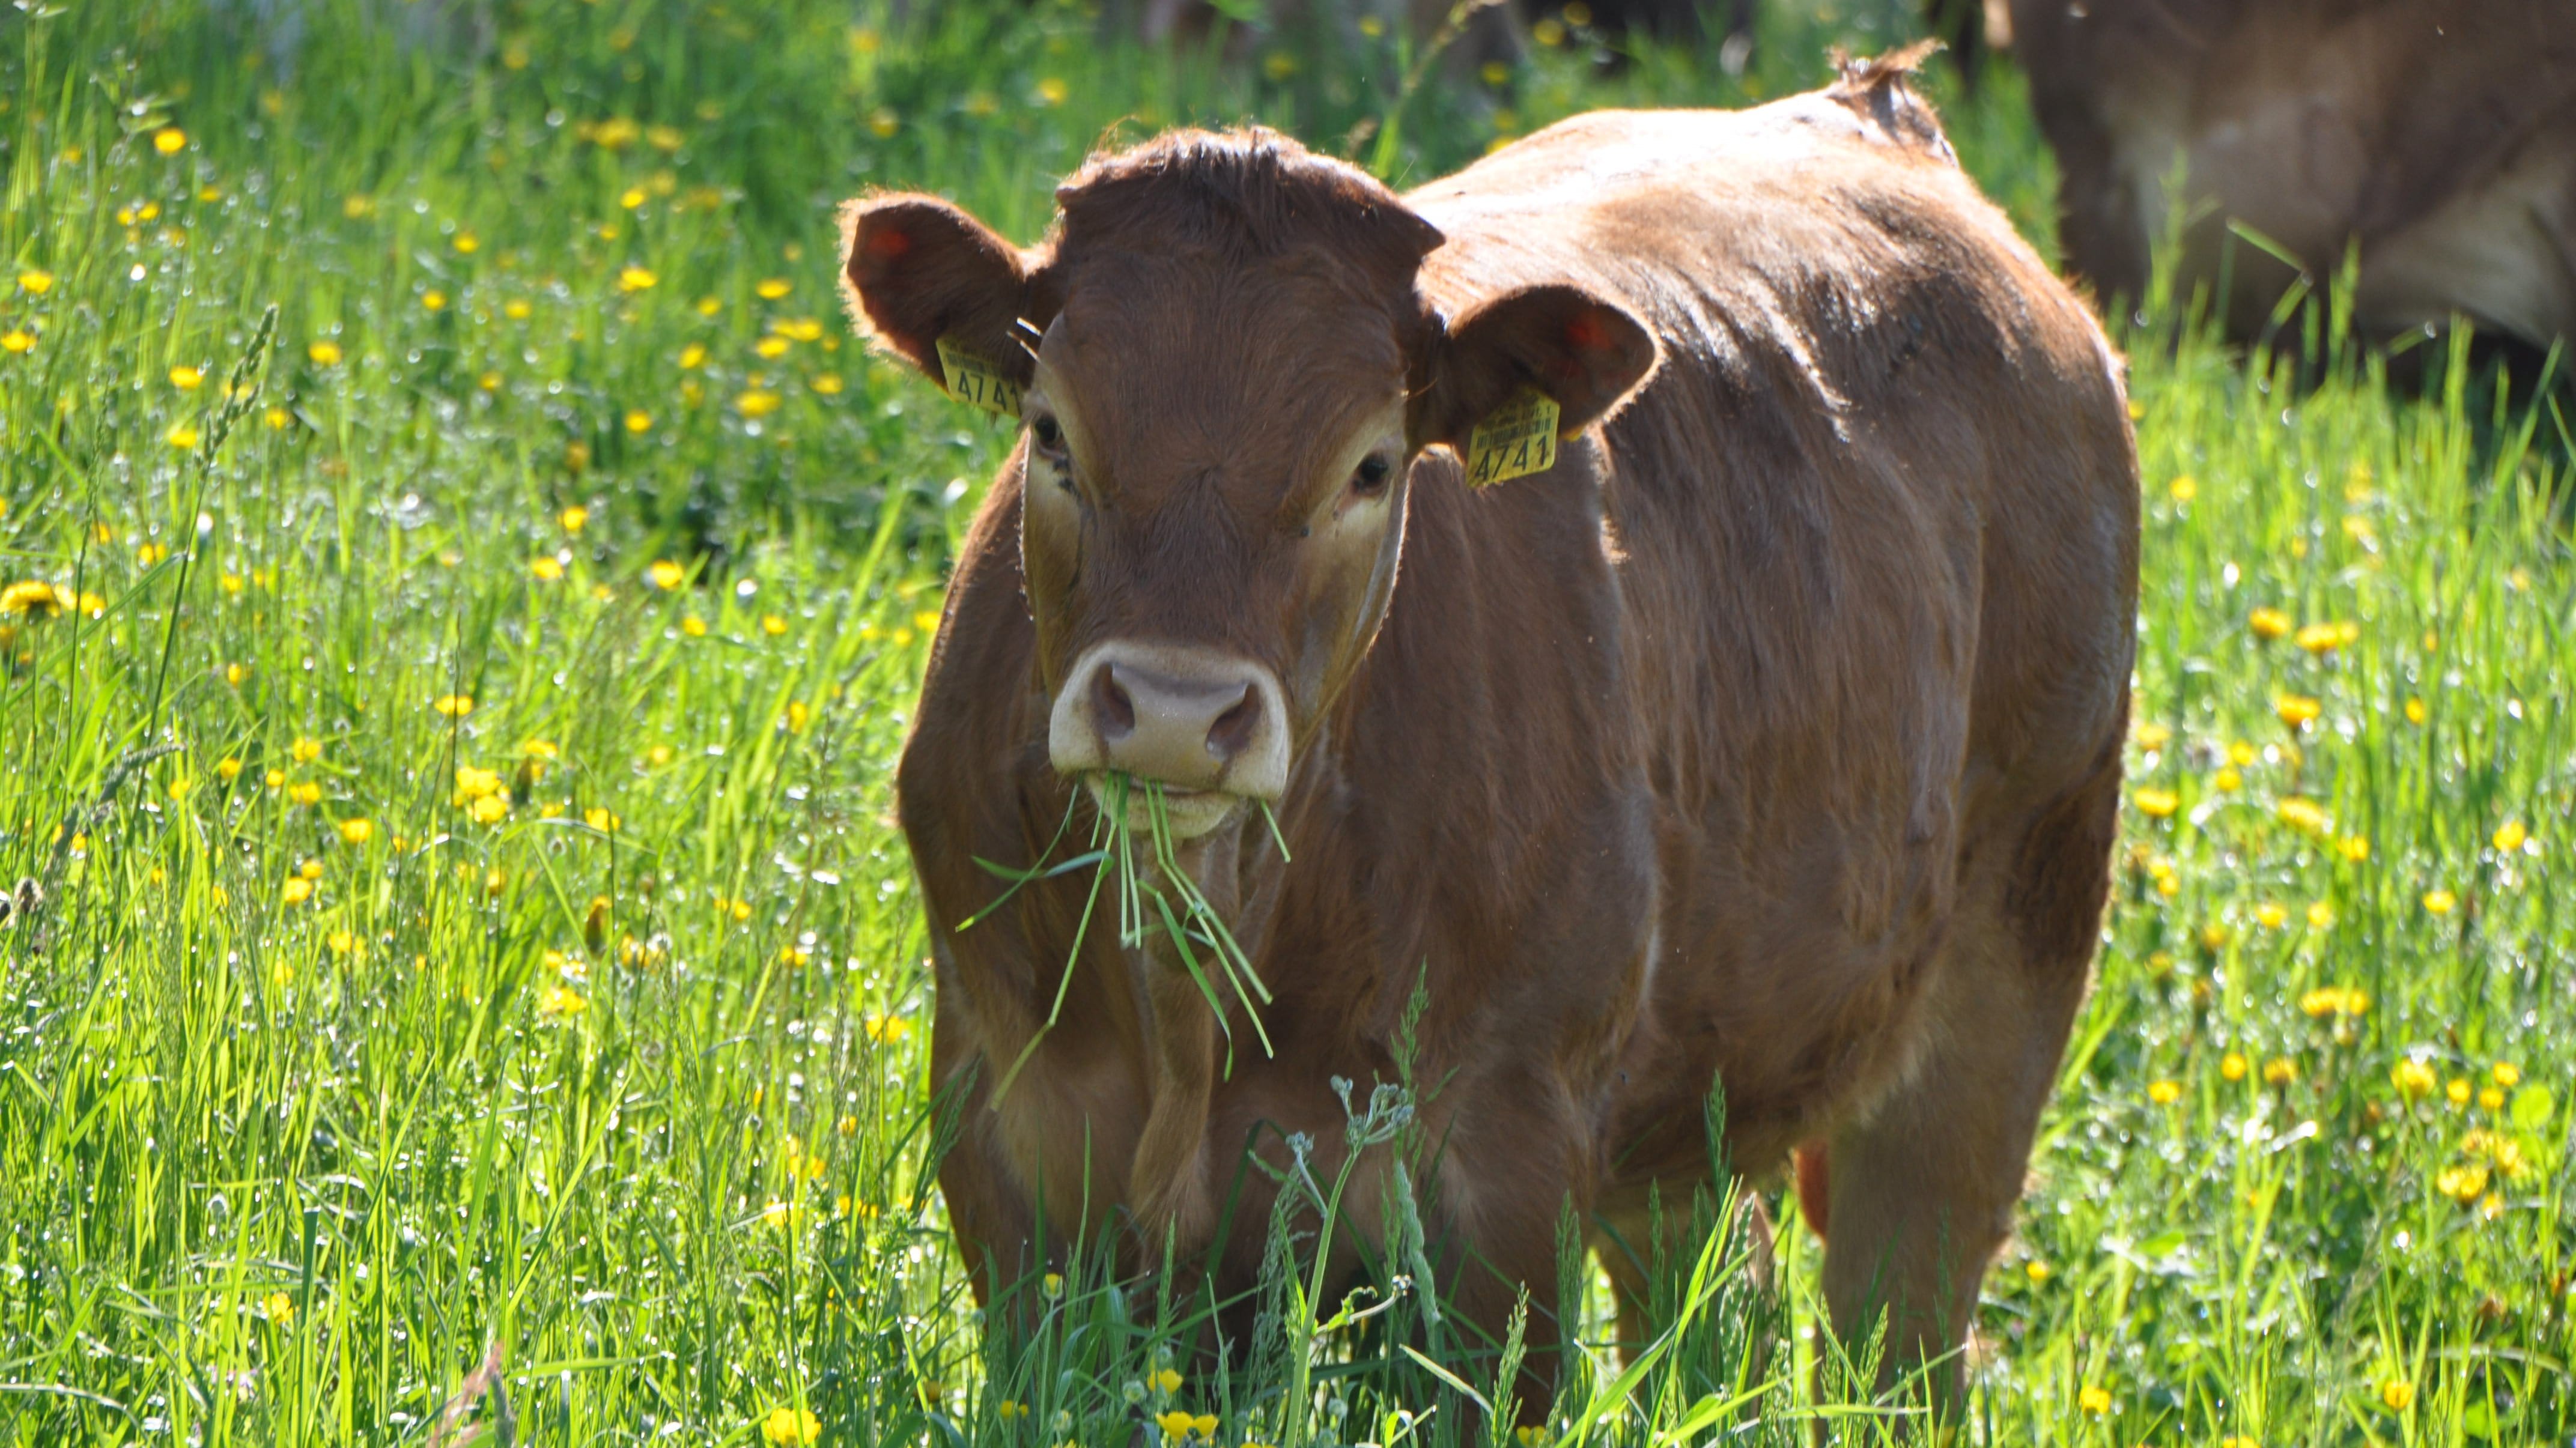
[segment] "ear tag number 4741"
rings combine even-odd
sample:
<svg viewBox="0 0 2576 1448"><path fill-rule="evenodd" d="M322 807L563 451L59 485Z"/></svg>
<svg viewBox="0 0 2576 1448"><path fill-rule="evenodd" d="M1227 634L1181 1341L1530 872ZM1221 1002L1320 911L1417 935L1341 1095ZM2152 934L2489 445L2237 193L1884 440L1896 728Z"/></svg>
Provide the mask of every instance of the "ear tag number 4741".
<svg viewBox="0 0 2576 1448"><path fill-rule="evenodd" d="M980 409L1015 418L1021 413L1022 388L989 360L942 337L935 343L944 376L945 389L953 399Z"/></svg>
<svg viewBox="0 0 2576 1448"><path fill-rule="evenodd" d="M1481 487L1549 469L1556 460L1560 415L1559 405L1536 389L1525 387L1484 418L1471 432L1467 460L1467 481L1471 487Z"/></svg>

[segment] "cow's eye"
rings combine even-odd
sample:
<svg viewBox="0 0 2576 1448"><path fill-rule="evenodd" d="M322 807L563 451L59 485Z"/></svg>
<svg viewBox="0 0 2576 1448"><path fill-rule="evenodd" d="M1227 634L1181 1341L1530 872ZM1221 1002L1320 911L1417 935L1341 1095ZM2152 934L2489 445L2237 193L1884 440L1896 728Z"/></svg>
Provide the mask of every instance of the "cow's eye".
<svg viewBox="0 0 2576 1448"><path fill-rule="evenodd" d="M1392 473L1392 463L1382 455L1370 455L1359 464L1353 476L1352 485L1354 491L1364 494L1373 494L1383 489Z"/></svg>
<svg viewBox="0 0 2576 1448"><path fill-rule="evenodd" d="M1053 415L1042 413L1031 424L1032 435L1038 449L1052 457L1061 457L1065 445L1059 423Z"/></svg>

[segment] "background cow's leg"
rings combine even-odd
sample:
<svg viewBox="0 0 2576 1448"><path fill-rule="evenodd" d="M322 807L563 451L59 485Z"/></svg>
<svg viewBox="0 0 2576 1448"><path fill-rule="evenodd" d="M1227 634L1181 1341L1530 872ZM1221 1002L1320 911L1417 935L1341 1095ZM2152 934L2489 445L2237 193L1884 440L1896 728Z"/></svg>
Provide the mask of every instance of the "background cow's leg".
<svg viewBox="0 0 2576 1448"><path fill-rule="evenodd" d="M2036 1126L2083 995L2108 884L2119 784L2116 743L2083 784L2059 799L1969 881L1927 1003L1925 1054L1915 1071L1874 1112L1835 1131L1830 1138L1825 1289L1838 1329L1848 1342L1864 1338L1886 1314L1882 1386L1925 1362L1940 1360L1930 1376L1934 1402L1946 1421L1957 1422L1965 1383L1962 1354L1984 1271L2010 1231Z"/></svg>

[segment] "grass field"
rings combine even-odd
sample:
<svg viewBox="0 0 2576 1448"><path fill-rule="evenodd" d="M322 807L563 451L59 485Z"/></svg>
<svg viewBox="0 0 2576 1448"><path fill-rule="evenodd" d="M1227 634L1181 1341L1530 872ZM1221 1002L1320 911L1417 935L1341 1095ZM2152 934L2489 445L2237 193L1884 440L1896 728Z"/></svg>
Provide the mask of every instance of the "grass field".
<svg viewBox="0 0 2576 1448"><path fill-rule="evenodd" d="M1737 103L1818 82L1829 42L1882 50L1912 24L1884 5L1780 7L1744 79L1677 51L1604 73L1579 30L1497 86L1435 80L1397 107L1393 38L1360 55L1285 36L1232 67L1109 46L1060 5L653 5L634 0L246 6L119 0L0 21L0 883L27 878L0 944L0 1432L10 1443L422 1443L447 1405L530 1443L1124 1444L1178 1426L1222 1444L1457 1442L1476 1420L1395 1338L1288 1311L1233 1369L1187 1356L1196 1303L1074 1272L1027 1351L984 1343L931 1187L924 933L886 791L954 545L1010 433L863 352L837 316L829 205L871 183L940 188L1021 238L1045 224L1052 181L1108 130L1254 115L1404 179L1434 176L1504 135L1598 103ZM2117 900L2014 1242L1986 1284L1971 1436L1993 1444L2564 1444L2576 1430L2569 1168L2576 880L2566 422L2452 370L2428 397L2394 396L2353 363L2311 390L2193 340L2133 359L2147 494L2137 732ZM1600 1298L1554 1424L1565 1437L1637 1445L1891 1431L1824 1371L1812 1240L1787 1231L1777 1304L1750 1292L1734 1242L1712 1251L1688 1333L1624 1393ZM2034 237L2046 232L2050 177L2011 75L1968 104L1934 74L1965 161Z"/></svg>

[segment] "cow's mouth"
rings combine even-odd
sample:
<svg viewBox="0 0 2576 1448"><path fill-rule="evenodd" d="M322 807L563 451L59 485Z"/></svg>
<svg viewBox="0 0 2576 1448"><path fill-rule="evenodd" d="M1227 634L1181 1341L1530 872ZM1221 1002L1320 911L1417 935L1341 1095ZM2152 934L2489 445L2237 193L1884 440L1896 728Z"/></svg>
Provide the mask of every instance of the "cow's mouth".
<svg viewBox="0 0 2576 1448"><path fill-rule="evenodd" d="M1175 842L1197 838L1222 825L1246 799L1242 796L1216 790L1191 789L1102 772L1086 773L1084 782L1101 814L1114 817L1123 800L1127 828L1138 836L1149 836L1156 829L1158 812L1161 826Z"/></svg>

